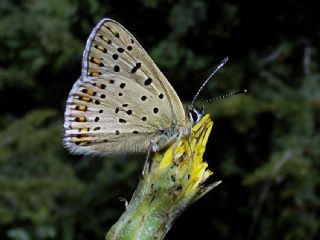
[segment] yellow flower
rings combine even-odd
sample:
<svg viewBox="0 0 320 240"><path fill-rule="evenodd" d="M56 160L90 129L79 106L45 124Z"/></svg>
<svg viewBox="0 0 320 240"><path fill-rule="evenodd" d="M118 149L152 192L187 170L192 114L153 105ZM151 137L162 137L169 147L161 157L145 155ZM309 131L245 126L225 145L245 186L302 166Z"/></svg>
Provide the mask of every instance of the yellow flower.
<svg viewBox="0 0 320 240"><path fill-rule="evenodd" d="M156 153L153 159L151 170L146 176L151 182L155 183L158 181L163 181L167 182L167 186L177 187L177 189L181 189L180 193L181 197L197 197L197 194L201 194L202 187L203 183L214 173L208 169L208 164L202 160L208 138L212 129L213 123L211 120L209 115L207 114L194 126L189 134L183 137L173 144L163 153ZM168 182L168 180L173 182L174 183Z"/></svg>

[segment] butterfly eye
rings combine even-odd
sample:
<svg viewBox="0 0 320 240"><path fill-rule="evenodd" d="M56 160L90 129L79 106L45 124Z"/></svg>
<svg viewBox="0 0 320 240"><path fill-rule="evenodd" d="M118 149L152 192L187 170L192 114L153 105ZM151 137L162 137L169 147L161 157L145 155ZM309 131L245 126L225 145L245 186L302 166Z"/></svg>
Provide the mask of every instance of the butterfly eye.
<svg viewBox="0 0 320 240"><path fill-rule="evenodd" d="M192 123L196 123L202 118L203 112L204 111L197 111L197 110L193 108L189 110L189 116Z"/></svg>

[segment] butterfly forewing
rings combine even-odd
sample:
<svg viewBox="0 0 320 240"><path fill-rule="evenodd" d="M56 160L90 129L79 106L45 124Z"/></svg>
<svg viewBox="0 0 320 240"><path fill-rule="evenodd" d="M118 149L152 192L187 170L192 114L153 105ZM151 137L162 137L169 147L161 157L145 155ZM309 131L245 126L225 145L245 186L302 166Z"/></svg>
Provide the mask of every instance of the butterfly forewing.
<svg viewBox="0 0 320 240"><path fill-rule="evenodd" d="M176 129L187 126L186 114L181 102L171 85L137 41L127 30L118 23L109 19L104 19L94 28L87 42L83 56L82 75L74 85L69 95L65 115L65 145L74 152L85 153L119 152L146 151L151 142L156 142L161 132L167 129Z"/></svg>

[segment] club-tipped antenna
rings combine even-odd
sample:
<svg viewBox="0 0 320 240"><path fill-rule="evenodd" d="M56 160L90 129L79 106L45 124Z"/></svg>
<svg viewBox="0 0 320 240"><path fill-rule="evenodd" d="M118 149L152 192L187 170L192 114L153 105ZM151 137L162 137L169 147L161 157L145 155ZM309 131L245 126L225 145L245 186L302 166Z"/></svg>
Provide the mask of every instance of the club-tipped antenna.
<svg viewBox="0 0 320 240"><path fill-rule="evenodd" d="M191 105L193 108L196 98L197 98L199 94L207 83L215 74L228 60L228 57L224 58L221 62L209 76L204 82L195 95L192 101Z"/></svg>
<svg viewBox="0 0 320 240"><path fill-rule="evenodd" d="M203 105L205 103L211 102L213 101L222 99L226 97L235 96L235 95L247 93L247 89L240 89L242 90L238 90L234 92L220 96L216 97L206 100L205 100L199 103Z"/></svg>

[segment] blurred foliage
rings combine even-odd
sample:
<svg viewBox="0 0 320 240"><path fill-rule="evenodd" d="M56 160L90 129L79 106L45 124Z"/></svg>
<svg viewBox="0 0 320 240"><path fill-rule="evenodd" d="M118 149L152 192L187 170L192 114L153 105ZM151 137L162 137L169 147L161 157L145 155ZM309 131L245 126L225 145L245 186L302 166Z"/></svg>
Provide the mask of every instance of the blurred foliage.
<svg viewBox="0 0 320 240"><path fill-rule="evenodd" d="M320 20L317 7L309 3L295 0L278 2L268 1L200 1L142 0L136 1L64 0L1 0L0 5L0 233L0 239L28 240L33 239L103 239L107 231L124 209L124 204L118 201L119 197L129 198L135 187L144 161L144 156L121 156L98 158L69 155L62 145L64 104L69 90L80 73L82 51L87 37L94 26L102 17L110 17L116 19L129 29L140 41L166 75L182 99L188 102L217 62L229 55L230 62L210 82L200 98L204 99L228 92L235 88L248 88L249 95L233 97L205 105L206 111L212 114L215 124L206 157L215 173L213 180L223 179L222 185L187 211L170 231L167 239L319 239L320 207L320 81L319 56Z"/></svg>

